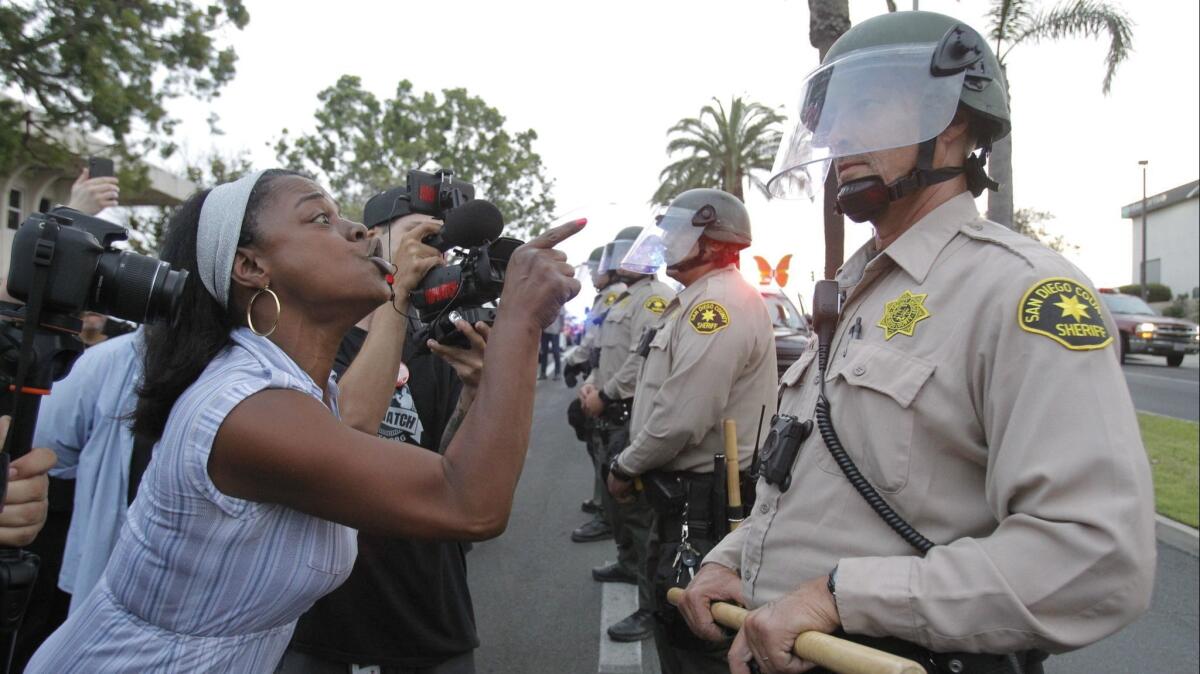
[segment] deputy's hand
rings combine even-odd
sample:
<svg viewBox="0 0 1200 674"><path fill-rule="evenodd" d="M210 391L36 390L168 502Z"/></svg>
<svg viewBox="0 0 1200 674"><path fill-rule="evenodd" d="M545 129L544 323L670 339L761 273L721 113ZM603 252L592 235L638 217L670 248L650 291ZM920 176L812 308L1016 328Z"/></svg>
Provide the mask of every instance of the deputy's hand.
<svg viewBox="0 0 1200 674"><path fill-rule="evenodd" d="M585 224L581 221L573 221L551 229L516 249L508 262L504 289L500 301L506 311L523 312L541 331L557 317L562 306L579 292L581 284L574 276L575 268L567 262L567 254L552 248L582 229Z"/></svg>
<svg viewBox="0 0 1200 674"><path fill-rule="evenodd" d="M634 491L635 485L633 481L628 481L622 480L610 473L607 480L607 487L609 492L618 503L631 503L635 498Z"/></svg>
<svg viewBox="0 0 1200 674"><path fill-rule="evenodd" d="M816 664L796 657L792 651L795 640L802 632L811 631L830 633L839 628L840 620L835 600L827 589L828 577L824 576L804 582L797 590L748 613L741 630L731 646L728 658L732 674L749 674L748 662L753 657L763 674L793 674L810 670Z"/></svg>
<svg viewBox="0 0 1200 674"><path fill-rule="evenodd" d="M43 527L46 519L48 506L48 472L56 464L56 455L48 448L34 448L27 454L12 462L9 469L7 492L5 496L3 509L0 513L0 546L22 547L32 542ZM0 417L0 438L8 436L9 416Z"/></svg>
<svg viewBox="0 0 1200 674"><path fill-rule="evenodd" d="M427 340L427 345L431 351L447 362L453 368L465 387L475 390L479 385L482 373L487 340L490 330L488 324L481 321L472 326L462 319L455 321L455 325L467 338L470 343L470 349L466 349L442 345L432 339Z"/></svg>
<svg viewBox="0 0 1200 674"><path fill-rule="evenodd" d="M603 413L605 405L600 397L599 392L593 385L586 393L581 392L581 406L585 415L592 418L598 417Z"/></svg>
<svg viewBox="0 0 1200 674"><path fill-rule="evenodd" d="M107 177L89 178L89 169L85 167L72 185L69 207L89 215L95 215L105 208L118 206L119 186L117 177Z"/></svg>
<svg viewBox="0 0 1200 674"><path fill-rule="evenodd" d="M684 597L678 607L693 633L704 639L712 641L721 641L726 638L722 628L714 622L711 612L711 603L719 601L729 602L745 605L741 579L735 571L719 564L710 562L702 565L700 571L691 581L685 590Z"/></svg>
<svg viewBox="0 0 1200 674"><path fill-rule="evenodd" d="M596 391L596 387L590 383L584 383L577 394L582 404L582 402L590 392L594 393Z"/></svg>
<svg viewBox="0 0 1200 674"><path fill-rule="evenodd" d="M422 218L421 222L399 235L398 242L393 244L394 250L391 261L396 268L394 289L397 294L406 293L416 287L424 276L433 268L445 262L437 249L422 242L423 238L439 231L442 226L441 221L423 216L404 216ZM393 230L399 232L400 228Z"/></svg>

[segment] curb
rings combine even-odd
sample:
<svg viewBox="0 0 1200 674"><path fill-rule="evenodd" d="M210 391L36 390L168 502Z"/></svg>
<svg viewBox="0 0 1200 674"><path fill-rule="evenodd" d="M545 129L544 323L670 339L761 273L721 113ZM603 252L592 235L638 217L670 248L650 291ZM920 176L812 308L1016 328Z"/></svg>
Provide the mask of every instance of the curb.
<svg viewBox="0 0 1200 674"><path fill-rule="evenodd" d="M1156 537L1159 542L1195 557L1200 557L1200 531L1194 528L1177 522L1161 515L1156 515Z"/></svg>

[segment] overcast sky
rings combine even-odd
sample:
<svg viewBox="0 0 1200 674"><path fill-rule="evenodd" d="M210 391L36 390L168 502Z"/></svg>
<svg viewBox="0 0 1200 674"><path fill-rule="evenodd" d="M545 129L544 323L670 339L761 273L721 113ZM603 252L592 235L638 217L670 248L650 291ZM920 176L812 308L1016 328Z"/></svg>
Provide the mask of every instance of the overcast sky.
<svg viewBox="0 0 1200 674"><path fill-rule="evenodd" d="M501 111L513 129L534 128L540 136L535 146L554 180L559 213L591 215L594 224L566 248L577 260L624 226L649 217L648 199L666 162L666 130L681 117L694 116L714 96L727 101L734 95L792 110L804 75L817 65L817 52L809 45L807 1L801 0L688 0L588 3L499 0L446 3L340 0L335 3L248 0L250 26L222 37L238 51L237 75L215 102L176 101L172 111L186 121L178 133L188 156L248 150L260 168L276 163L269 147L285 127L294 132L312 129L317 93L344 74L355 74L381 98L390 96L399 80L407 78L421 91L463 86ZM1053 212L1048 229L1082 248L1070 256L1100 287L1130 282L1131 225L1120 217L1120 206L1141 198L1141 159L1148 159L1150 194L1191 181L1200 173L1200 83L1197 2L1118 2L1134 19L1134 53L1118 73L1110 96L1101 95L1106 44L1085 40L1019 46L1008 58L1014 132L1015 205ZM773 261L792 252L793 290L809 298L811 273L819 277L823 259L819 203L767 201L755 193L748 196L757 252ZM921 0L921 9L951 14L986 32L986 0ZM853 22L886 12L885 0L850 0ZM848 255L871 235L869 227L847 222ZM210 136L203 121L211 110L218 112L225 135Z"/></svg>

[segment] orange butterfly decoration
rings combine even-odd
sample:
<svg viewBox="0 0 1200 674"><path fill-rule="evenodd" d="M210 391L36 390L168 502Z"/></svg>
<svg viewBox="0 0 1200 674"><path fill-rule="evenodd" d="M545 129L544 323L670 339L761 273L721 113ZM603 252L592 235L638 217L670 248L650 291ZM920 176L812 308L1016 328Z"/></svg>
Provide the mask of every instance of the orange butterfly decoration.
<svg viewBox="0 0 1200 674"><path fill-rule="evenodd" d="M777 266L773 270L767 260L760 256L754 256L760 275L760 284L765 285L769 284L773 277L779 287L785 287L789 278L789 266L792 255L788 254L781 258Z"/></svg>

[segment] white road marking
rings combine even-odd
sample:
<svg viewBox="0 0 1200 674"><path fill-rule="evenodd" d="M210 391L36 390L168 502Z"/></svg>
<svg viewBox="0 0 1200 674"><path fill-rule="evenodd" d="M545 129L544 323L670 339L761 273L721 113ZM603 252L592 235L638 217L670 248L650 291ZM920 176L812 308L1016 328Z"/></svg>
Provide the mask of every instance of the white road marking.
<svg viewBox="0 0 1200 674"><path fill-rule="evenodd" d="M638 589L636 585L624 583L603 583L600 621L599 674L641 674L643 670L642 642L622 643L612 641L607 634L608 627L633 613L638 607Z"/></svg>

